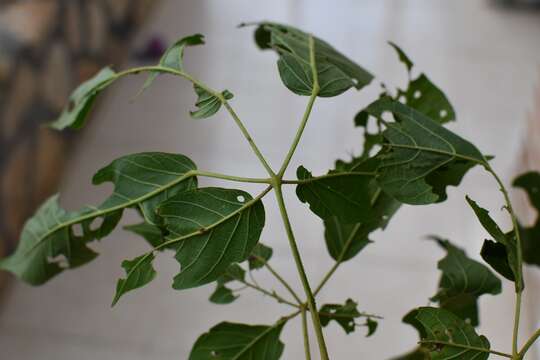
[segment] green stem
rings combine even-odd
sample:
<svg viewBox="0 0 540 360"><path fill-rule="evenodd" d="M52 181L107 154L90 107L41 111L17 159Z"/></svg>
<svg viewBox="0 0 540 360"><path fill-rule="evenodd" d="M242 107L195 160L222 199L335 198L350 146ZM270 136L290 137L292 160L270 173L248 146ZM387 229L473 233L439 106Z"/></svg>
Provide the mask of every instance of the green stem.
<svg viewBox="0 0 540 360"><path fill-rule="evenodd" d="M448 346L465 349L481 352L489 353L503 357L513 359L513 356L509 354L503 352L477 347L472 346L453 343L435 340L423 340L418 343L422 344L426 344L441 345Z"/></svg>
<svg viewBox="0 0 540 360"><path fill-rule="evenodd" d="M305 270L296 242L286 209L280 184L276 184L274 188L281 216L284 224L292 254L302 283L307 300L307 304L310 312L316 335L322 360L329 360L329 358L319 317L315 301Z"/></svg>
<svg viewBox="0 0 540 360"><path fill-rule="evenodd" d="M518 354L518 358L516 359L520 360L523 359L524 356L530 348L540 336L540 329L538 329L527 341L519 352Z"/></svg>
<svg viewBox="0 0 540 360"><path fill-rule="evenodd" d="M318 79L318 73L316 68L314 46L314 41L312 35L309 38L310 62L312 72L313 84L313 89L303 116L292 144L278 173L278 177L282 178L294 154L300 140L309 118L315 101L317 97L320 90Z"/></svg>
<svg viewBox="0 0 540 360"><path fill-rule="evenodd" d="M311 360L311 356L310 345L309 335L307 323L306 309L304 306L301 309L302 323L302 329L304 341L304 345L306 360Z"/></svg>
<svg viewBox="0 0 540 360"><path fill-rule="evenodd" d="M249 287L264 294L269 296L275 299L280 303L286 304L296 308L300 310L301 306L285 299L274 291L270 291L259 286L254 284L252 284L244 280L240 279L234 279Z"/></svg>
<svg viewBox="0 0 540 360"><path fill-rule="evenodd" d="M515 214L507 191L502 181L489 164L487 160L485 160L484 167L494 178L498 184L506 202L506 208L510 216L513 226L516 241L517 273L519 274L515 274L516 278L516 294L515 301L514 322L512 340L512 353L513 359L519 359L518 349L519 333L519 325L520 321L523 284L522 259L522 248L520 232Z"/></svg>
<svg viewBox="0 0 540 360"><path fill-rule="evenodd" d="M233 176L219 173L197 170L192 171L193 175L201 176L206 177L215 178L232 181L239 182L252 183L256 183L271 184L272 180L269 178L255 178L245 177Z"/></svg>
<svg viewBox="0 0 540 360"><path fill-rule="evenodd" d="M254 256L255 258L260 261L264 263L264 265L273 276L284 286L291 295L296 300L298 304L302 304L303 302L298 295L292 288L288 282L278 273L273 268L265 259L259 256L255 255Z"/></svg>

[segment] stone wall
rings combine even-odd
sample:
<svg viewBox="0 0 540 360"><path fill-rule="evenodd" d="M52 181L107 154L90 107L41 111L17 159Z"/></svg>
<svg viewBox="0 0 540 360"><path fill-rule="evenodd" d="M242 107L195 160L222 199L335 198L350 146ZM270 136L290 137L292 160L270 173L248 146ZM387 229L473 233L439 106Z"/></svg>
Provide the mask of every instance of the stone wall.
<svg viewBox="0 0 540 360"><path fill-rule="evenodd" d="M0 8L0 256L12 250L24 221L47 196L56 191L73 134L56 133L46 129L41 125L54 119L62 109L70 92L77 84L91 76L105 64L118 63L126 56L128 41L148 13L150 3L155 5L156 1L148 0L21 0L3 2ZM0 287L5 280L0 273Z"/></svg>

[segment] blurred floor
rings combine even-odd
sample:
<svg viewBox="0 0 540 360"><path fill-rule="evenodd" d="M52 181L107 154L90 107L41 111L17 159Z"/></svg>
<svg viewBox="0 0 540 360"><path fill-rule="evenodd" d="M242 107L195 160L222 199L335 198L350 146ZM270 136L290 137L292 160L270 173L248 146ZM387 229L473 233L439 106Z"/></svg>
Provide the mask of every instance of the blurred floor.
<svg viewBox="0 0 540 360"><path fill-rule="evenodd" d="M239 22L264 19L286 22L318 34L390 84L403 84L406 74L385 41L390 40L400 44L422 70L447 92L458 112L458 121L450 127L476 144L486 153L498 155L493 164L508 184L512 176L528 109L532 109L532 94L539 77L540 55L540 13L510 12L491 7L486 1L391 1L275 1L269 2L215 1L181 2L163 1L138 39L142 42L156 32L164 33L169 40L195 32L206 33L207 46L187 50L187 68L217 89L228 88L235 94L233 104L272 163L276 167L288 148L307 99L293 96L279 82L273 54L259 52L254 46L250 29L234 29ZM179 266L166 255L158 261L159 278L148 286L125 297L115 309L109 307L117 278L122 275L120 261L136 256L146 247L140 240L122 231L117 231L99 246L103 255L90 265L59 277L37 290L17 282L0 315L0 346L2 357L19 360L154 359L185 359L197 336L222 320L270 323L289 310L259 295L245 292L237 303L227 306L210 305L206 300L213 286L180 292L170 289L171 280ZM465 178L462 190L451 189L447 203L424 207L404 207L385 232L374 236L375 243L338 271L334 280L321 295L319 302L343 302L348 296L359 301L360 309L385 316L375 336L365 340L361 329L348 337L334 324L326 329L332 359L384 359L412 348L418 339L414 331L401 323L401 317L413 307L426 304L435 291L439 275L435 264L443 255L434 245L422 240L426 234L439 234L466 248L470 255L477 254L485 235L464 201L465 192L490 209L502 223L506 222L495 183L478 168ZM182 153L192 158L201 169L252 176L266 175L224 111L209 120L191 121L186 111L193 107L194 95L190 84L162 76L156 84L133 103L129 102L144 79L128 78L109 91L83 136L72 159L61 190L64 204L69 208L98 203L111 190L107 186L95 188L90 185L91 174L114 158L131 152L158 150ZM338 98L319 100L289 174L301 163L318 174L331 167L334 159L359 152L359 132L352 127L352 116L379 93L376 85L360 93L351 91ZM292 188L288 191L291 216L310 278L315 284L332 264L324 246L321 222L298 202ZM508 350L511 331L513 296L511 287L506 285L502 296L481 298L481 331L491 339L494 348ZM267 224L261 240L275 248L274 266L300 289L276 208L270 196L266 202ZM282 337L287 343L284 359L302 359L303 353L298 322L285 327ZM540 274L535 270L529 272L529 296L538 293ZM527 298L525 316L539 318ZM523 321L524 337L538 324ZM259 282L272 281L261 272L257 274ZM201 178L202 185L219 183ZM254 193L257 187L246 187Z"/></svg>

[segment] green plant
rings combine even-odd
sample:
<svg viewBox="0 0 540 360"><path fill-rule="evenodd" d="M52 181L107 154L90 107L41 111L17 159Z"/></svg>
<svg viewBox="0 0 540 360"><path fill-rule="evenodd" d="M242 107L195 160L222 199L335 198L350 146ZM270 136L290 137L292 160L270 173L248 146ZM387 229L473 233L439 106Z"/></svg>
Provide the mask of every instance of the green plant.
<svg viewBox="0 0 540 360"><path fill-rule="evenodd" d="M224 107L237 125L268 174L267 178L249 178L198 170L193 162L183 155L156 152L134 154L118 158L95 174L93 184L112 182L115 190L101 205L88 207L76 212L67 212L60 207L56 196L46 201L24 227L19 246L13 255L0 261L0 267L33 285L41 285L62 271L86 264L98 255L87 245L106 236L117 226L124 210L130 208L139 212L143 222L125 228L147 239L149 251L121 264L127 274L118 280L113 305L126 293L150 283L156 274L152 263L160 252L173 251L182 268L174 278L173 288L180 290L216 283L210 301L219 304L232 303L238 296L230 284L236 281L295 309L271 325L257 326L224 322L215 326L197 340L189 356L190 360L215 359L279 359L285 347L279 338L282 327L295 317L301 317L306 359L311 359L308 331L308 314L312 320L321 359L329 359L322 328L334 320L348 333L360 326L366 326L368 337L376 330L379 316L359 311L353 300L317 307L315 298L342 263L355 257L370 241L370 233L385 227L402 204L422 205L445 201L447 186L457 186L470 168L479 165L492 175L501 190L513 227L510 231L502 231L485 210L467 197L468 202L482 225L494 239L484 241L481 256L495 271L515 284L516 299L514 329L510 351L505 353L491 349L488 340L474 331L478 321L477 299L484 294L501 293L501 282L488 267L467 257L464 251L441 238L432 237L447 253L438 265L442 273L437 293L430 299L435 306L416 308L404 317L404 321L417 329L420 335L419 347L398 359L486 359L491 355L520 360L540 334L540 329L522 346L518 346L521 295L524 289L522 262L539 266L540 218L528 229L517 222L506 188L482 153L472 144L446 129L443 124L455 120L454 110L444 93L423 74L413 79L411 61L403 51L391 43L409 74L408 87L392 92L384 85L380 97L355 116L355 125L364 129L363 153L347 161L339 160L327 174L314 176L304 166L297 169L297 179L285 179L284 175L295 152L317 97L334 97L352 88L360 89L372 82L373 76L322 40L292 27L271 23L260 23L256 25L255 38L258 47L276 52L279 74L285 86L296 94L310 97L293 142L280 168L275 170L269 165L229 102L233 97L232 92L214 90L188 73L182 64L186 47L203 44L203 36L198 34L181 39L166 51L158 65L141 67L119 72L106 68L75 90L60 118L50 125L57 130L82 128L97 95L118 79L131 74L149 73L144 89L160 74L171 74L192 82L197 97L196 110L189 112L194 119L208 118ZM295 185L297 197L324 221L327 249L336 263L314 289L306 275L282 193L282 186ZM266 219L262 199L272 191L275 195L304 292L301 297L270 264L272 249L258 241ZM196 178L203 176L227 181L265 184L266 188L254 197L242 190L198 187ZM535 208L540 211L540 174L531 172L516 178L514 185L525 190ZM266 268L283 286L290 298L269 290L246 278L246 273Z"/></svg>

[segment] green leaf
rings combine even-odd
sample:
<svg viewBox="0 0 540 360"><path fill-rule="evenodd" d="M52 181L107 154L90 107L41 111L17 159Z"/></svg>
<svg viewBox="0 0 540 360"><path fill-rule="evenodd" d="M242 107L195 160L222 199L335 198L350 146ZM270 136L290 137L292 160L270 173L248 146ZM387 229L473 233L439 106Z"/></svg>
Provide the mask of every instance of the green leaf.
<svg viewBox="0 0 540 360"><path fill-rule="evenodd" d="M369 185L374 175L364 172L355 172L355 168L348 172L330 171L327 175L314 178L309 171L302 166L297 169L297 178L303 182L296 187L296 194L301 201L309 204L312 211L324 220L326 220L334 216L346 223L350 223L373 220L374 215L370 208L371 201Z"/></svg>
<svg viewBox="0 0 540 360"><path fill-rule="evenodd" d="M491 244L485 242L482 252L483 259L497 271L502 270L500 274L515 282L517 291L523 289L524 284L522 279L521 270L518 265L517 248L516 240L512 233L505 234L490 216L487 210L477 205L478 204L467 196L466 199L484 228L493 238L500 245L495 247ZM509 276L505 262L511 270L514 276ZM502 253L506 253L506 260L501 258ZM502 251L502 246L504 246L504 251Z"/></svg>
<svg viewBox="0 0 540 360"><path fill-rule="evenodd" d="M414 65L414 64L406 54L399 46L394 43L389 41L388 43L396 52L399 58L400 62L402 62L406 67L408 72L410 73Z"/></svg>
<svg viewBox="0 0 540 360"><path fill-rule="evenodd" d="M59 207L57 196L48 200L26 224L22 232L18 247L14 254L0 262L0 269L8 270L28 283L36 285L42 284L65 269L77 267L90 261L98 255L85 245L91 241L102 238L107 235L114 229L121 217L123 209L135 207L140 209L148 222L155 218L155 210L158 204L169 197L196 186L196 179L187 173L196 168L192 161L182 155L162 153L141 153L121 157L96 173L93 179L94 185L109 181L114 184L114 191L99 207L89 207L77 212L67 212Z"/></svg>
<svg viewBox="0 0 540 360"><path fill-rule="evenodd" d="M341 221L336 217L332 217L324 221L325 229L325 237L327 248L332 258L337 261L347 261L355 256L367 245L371 242L369 235L376 230L380 229L384 229L392 217L398 210L401 204L380 190L380 188L375 188L371 201L371 210L376 216L372 221L349 224Z"/></svg>
<svg viewBox="0 0 540 360"><path fill-rule="evenodd" d="M261 269L265 264L265 263L269 261L273 254L273 249L261 243L258 243L253 250L248 260L250 270Z"/></svg>
<svg viewBox="0 0 540 360"><path fill-rule="evenodd" d="M455 120L456 116L455 112L447 97L425 74L421 73L416 79L410 80L407 89L404 90L398 89L396 100L400 99L409 106L429 117L433 120L442 124ZM401 48L394 43L390 42L389 43L397 53L400 61L405 65L410 76L412 68L414 64Z"/></svg>
<svg viewBox="0 0 540 360"><path fill-rule="evenodd" d="M265 220L264 206L259 198L254 199L245 191L217 188L201 188L183 192L161 204L158 211L169 234L167 243L176 244L177 250L175 257L181 265L181 272L174 278L173 289L186 289L202 285L218 279L232 263L239 263L248 259L259 239Z"/></svg>
<svg viewBox="0 0 540 360"><path fill-rule="evenodd" d="M157 274L152 264L155 257L153 253L151 252L140 256L132 260L127 260L122 262L122 266L125 270L127 277L124 279L119 279L117 283L116 292L112 305L113 306L118 302L121 296L127 292L141 287L151 282Z"/></svg>
<svg viewBox="0 0 540 360"><path fill-rule="evenodd" d="M540 173L536 172L529 172L519 176L519 177L514 180L513 185L526 191L531 205L536 209L537 213L536 219L530 228L520 225L520 231L523 253L523 261L528 264L540 266Z"/></svg>
<svg viewBox="0 0 540 360"><path fill-rule="evenodd" d="M385 146L387 150L381 154L381 165L378 170L378 183L384 191L404 203L416 205L435 203L441 199L440 193L446 186L456 184L456 178L448 179L441 177L439 171L446 171L457 172L454 167L459 166L458 183L464 174L462 163L467 164L466 169L476 164L484 164L484 160L482 155L475 146L451 132L421 113L400 103L387 98L383 98L369 105L366 111L376 117L380 117L385 111L393 114L396 122L386 123L386 130L382 133L388 142Z"/></svg>
<svg viewBox="0 0 540 360"><path fill-rule="evenodd" d="M195 119L200 119L207 118L213 115L218 112L222 104L221 100L216 96L210 93L204 89L197 85L193 85L198 98L198 99L195 105L198 109L195 111L190 111L190 115ZM226 90L222 92L222 96L227 100L233 99L233 94Z"/></svg>
<svg viewBox="0 0 540 360"><path fill-rule="evenodd" d="M159 62L159 66L171 69L182 72L184 71L184 67L183 62L184 51L187 46L195 46L204 44L204 36L201 34L195 34L190 36L185 37L178 40L170 47L166 51L163 55ZM141 91L143 91L152 84L155 79L160 73L159 71L151 71Z"/></svg>
<svg viewBox="0 0 540 360"><path fill-rule="evenodd" d="M501 291L501 281L484 265L467 257L463 250L453 245L447 240L434 237L440 246L447 251L447 255L443 259L438 262L438 268L443 272L439 284L438 293L430 300L438 302L440 307L450 311L464 320L468 321L471 325L476 326L479 324L478 317L478 307L477 302L479 297L484 294L498 295Z"/></svg>
<svg viewBox="0 0 540 360"><path fill-rule="evenodd" d="M354 332L357 325L355 319L365 317L367 321L366 321L365 325L368 329L367 336L371 336L377 328L377 322L365 315L359 312L357 309L358 304L351 299L347 299L345 304L326 304L321 307L319 311L319 315L322 327L325 327L333 320L339 324L347 334Z"/></svg>
<svg viewBox="0 0 540 360"><path fill-rule="evenodd" d="M97 227L91 226L93 210L85 209L79 212L68 213L59 206L57 194L47 200L37 211L33 217L26 222L19 241L19 245L14 254L0 261L0 269L9 271L31 285L41 285L56 275L67 269L75 268L93 260L98 254L86 245L107 235L114 229L120 219L122 213L121 209L104 215L101 224ZM76 234L74 230L74 224L79 224L81 234Z"/></svg>
<svg viewBox="0 0 540 360"><path fill-rule="evenodd" d="M488 359L490 346L489 341L483 336L477 334L472 326L447 310L429 307L421 307L410 313L406 318L410 319L410 323L420 331L423 347L430 349L431 360L447 360L451 359L470 360L483 360ZM471 349L470 347L481 349L484 351Z"/></svg>
<svg viewBox="0 0 540 360"><path fill-rule="evenodd" d="M154 248L155 248L163 244L165 240L165 237L161 228L155 225L149 224L143 221L142 223L125 226L124 227L125 230L132 232L142 237Z"/></svg>
<svg viewBox="0 0 540 360"><path fill-rule="evenodd" d="M413 108L434 120L435 121L442 124L455 120L456 116L455 112L446 95L424 74L420 74L418 77L410 82L407 89L398 91L398 98L402 98L408 106Z"/></svg>
<svg viewBox="0 0 540 360"><path fill-rule="evenodd" d="M235 296L232 290L225 285L234 281L244 281L245 277L245 271L237 264L232 264L227 268L226 272L217 279L217 285L215 290L210 297L209 300L214 303L219 304L228 304L233 302L239 296Z"/></svg>
<svg viewBox="0 0 540 360"><path fill-rule="evenodd" d="M118 78L116 73L108 67L105 67L93 77L79 85L70 96L67 105L58 119L50 124L51 127L57 130L62 130L66 128L79 129L83 126L93 104L98 94Z"/></svg>
<svg viewBox="0 0 540 360"><path fill-rule="evenodd" d="M279 55L278 66L279 72L284 85L296 94L310 96L313 89L312 71L310 62L309 39L310 35L296 28L275 23L266 22L260 23L255 33L255 39L260 49L273 49ZM318 96L323 97L330 97L339 95L352 87L359 89L369 84L373 78L371 74L336 50L330 45L321 39L314 37L314 51L320 89Z"/></svg>
<svg viewBox="0 0 540 360"><path fill-rule="evenodd" d="M278 339L284 324L285 323L281 321L272 326L266 326L260 325L254 326L235 323L223 322L215 326L208 332L200 336L194 345L188 360L249 360L253 359L276 360L280 359L284 349L284 344Z"/></svg>

